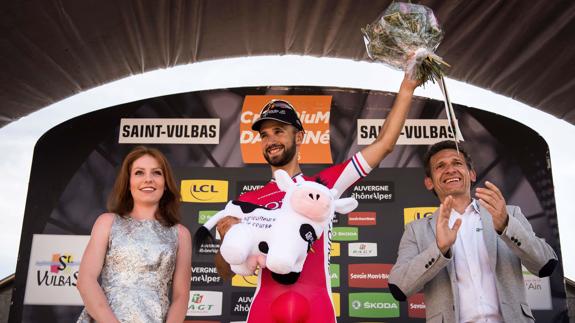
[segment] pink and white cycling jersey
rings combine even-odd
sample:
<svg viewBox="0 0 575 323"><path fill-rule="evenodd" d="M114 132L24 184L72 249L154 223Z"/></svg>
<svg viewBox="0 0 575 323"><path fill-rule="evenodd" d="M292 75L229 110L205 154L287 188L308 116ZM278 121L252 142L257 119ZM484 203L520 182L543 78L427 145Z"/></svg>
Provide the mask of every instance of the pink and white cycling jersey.
<svg viewBox="0 0 575 323"><path fill-rule="evenodd" d="M284 285L277 282L273 279L270 271L266 269L261 270L258 277L258 286L254 295L247 322L257 323L286 322L294 321L310 323L335 322L335 313L331 297L331 289L329 273L329 260L331 229L331 224L318 240L314 242L312 246L313 252L308 253L301 273L297 281L290 285ZM300 174L293 177L302 176L305 180L314 181L319 180L328 187L337 189L338 197L351 186L369 173L371 169L359 151L350 159L343 163L329 167L313 176L307 176ZM274 180L272 180L260 189L242 194L239 200L275 209L280 207L285 193L279 190ZM292 310L297 306L297 311Z"/></svg>

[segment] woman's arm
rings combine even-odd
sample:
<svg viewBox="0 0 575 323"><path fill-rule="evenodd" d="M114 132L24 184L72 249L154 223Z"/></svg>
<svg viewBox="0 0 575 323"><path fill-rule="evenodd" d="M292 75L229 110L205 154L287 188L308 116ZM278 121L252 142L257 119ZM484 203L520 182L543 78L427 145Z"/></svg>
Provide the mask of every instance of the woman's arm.
<svg viewBox="0 0 575 323"><path fill-rule="evenodd" d="M178 322L183 322L187 312L190 288L191 274L191 262L192 254L191 235L187 228L180 224L178 224L178 248L176 258L176 264L173 276L172 301L168 313L166 323Z"/></svg>
<svg viewBox="0 0 575 323"><path fill-rule="evenodd" d="M84 252L80 266L77 287L87 310L91 317L100 322L119 322L114 315L108 303L108 301L102 289L97 280L101 272L107 250L109 237L111 228L114 218L114 214L108 213L104 213L98 217L92 229L90 240Z"/></svg>

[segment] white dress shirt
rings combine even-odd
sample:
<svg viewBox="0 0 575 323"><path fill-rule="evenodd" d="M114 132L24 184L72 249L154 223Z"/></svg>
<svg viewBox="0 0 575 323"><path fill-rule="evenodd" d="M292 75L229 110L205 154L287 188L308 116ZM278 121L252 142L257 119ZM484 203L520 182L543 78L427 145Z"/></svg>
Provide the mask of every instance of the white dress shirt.
<svg viewBox="0 0 575 323"><path fill-rule="evenodd" d="M483 228L480 216L478 202L474 199L461 215L457 211L452 210L449 222L451 228L456 219L461 218L462 223L457 235L456 241L452 247L456 274L459 299L459 317L461 323L473 322L502 323L503 319L500 313L495 274L491 269L487 251L483 237Z"/></svg>

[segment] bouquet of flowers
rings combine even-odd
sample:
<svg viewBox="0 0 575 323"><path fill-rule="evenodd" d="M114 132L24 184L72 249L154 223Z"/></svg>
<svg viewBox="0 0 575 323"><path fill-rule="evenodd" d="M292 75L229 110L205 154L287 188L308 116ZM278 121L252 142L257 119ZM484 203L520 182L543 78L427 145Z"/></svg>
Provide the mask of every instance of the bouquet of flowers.
<svg viewBox="0 0 575 323"><path fill-rule="evenodd" d="M449 65L434 53L443 37L443 33L431 9L422 5L407 3L393 2L377 20L361 29L369 57L405 71L414 79L420 80L423 84L430 80L433 82L440 79Z"/></svg>

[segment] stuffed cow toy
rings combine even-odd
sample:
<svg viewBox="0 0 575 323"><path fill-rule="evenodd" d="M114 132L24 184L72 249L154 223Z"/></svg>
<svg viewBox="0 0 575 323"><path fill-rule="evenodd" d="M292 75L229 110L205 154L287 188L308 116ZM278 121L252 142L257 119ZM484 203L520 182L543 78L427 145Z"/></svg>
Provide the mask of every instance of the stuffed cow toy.
<svg viewBox="0 0 575 323"><path fill-rule="evenodd" d="M292 274L301 272L307 255L313 242L320 238L325 229L329 226L336 212L345 214L354 210L358 204L356 200L352 198L336 199L337 191L315 182L299 179L295 183L284 170L277 170L274 174L278 188L286 193L281 208L270 210L254 204L238 201L229 201L224 210L217 213L204 224L195 234L195 243L196 249L212 235L208 232L225 216L233 216L239 218L241 222L232 226L225 235L220 247L220 252L225 261L231 266L231 270L237 274L246 276L254 273L258 265L263 268L267 267L271 272L280 275Z"/></svg>

